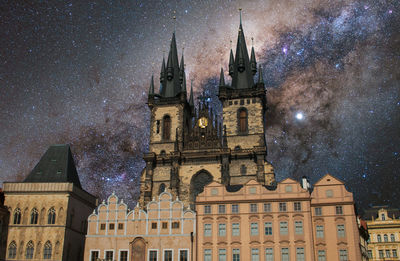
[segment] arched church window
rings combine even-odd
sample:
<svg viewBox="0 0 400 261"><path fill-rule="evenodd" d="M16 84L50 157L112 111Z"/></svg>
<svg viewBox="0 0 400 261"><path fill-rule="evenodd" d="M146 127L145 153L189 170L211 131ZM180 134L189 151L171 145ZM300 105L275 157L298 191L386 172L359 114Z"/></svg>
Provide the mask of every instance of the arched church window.
<svg viewBox="0 0 400 261"><path fill-rule="evenodd" d="M12 241L9 246L8 249L8 258L10 259L14 259L16 258L17 250L17 246L15 242L16 241Z"/></svg>
<svg viewBox="0 0 400 261"><path fill-rule="evenodd" d="M54 208L52 206L48 212L48 224L55 224L56 214L56 212Z"/></svg>
<svg viewBox="0 0 400 261"><path fill-rule="evenodd" d="M245 165L241 165L240 170L240 172L242 176L245 175L246 175L247 171L247 167Z"/></svg>
<svg viewBox="0 0 400 261"><path fill-rule="evenodd" d="M238 111L238 131L240 134L244 134L248 132L248 114L246 109L244 108L240 108Z"/></svg>
<svg viewBox="0 0 400 261"><path fill-rule="evenodd" d="M29 241L26 247L26 256L25 254L26 259L33 259L34 247L34 246L32 241Z"/></svg>
<svg viewBox="0 0 400 261"><path fill-rule="evenodd" d="M165 140L169 140L171 135L171 119L169 115L165 115L163 119L163 133L162 138Z"/></svg>
<svg viewBox="0 0 400 261"><path fill-rule="evenodd" d="M165 185L166 184L162 183L161 184L159 187L159 193L157 194L160 194L165 191Z"/></svg>
<svg viewBox="0 0 400 261"><path fill-rule="evenodd" d="M50 242L51 241L47 241L45 245L44 246L43 258L46 259L51 259L52 255L52 246Z"/></svg>
<svg viewBox="0 0 400 261"><path fill-rule="evenodd" d="M30 224L37 224L38 222L38 210L35 208L33 208L31 212L31 217Z"/></svg>
<svg viewBox="0 0 400 261"><path fill-rule="evenodd" d="M16 224L20 224L21 222L21 211L18 207L16 210L15 208L14 214L14 218L13 223Z"/></svg>

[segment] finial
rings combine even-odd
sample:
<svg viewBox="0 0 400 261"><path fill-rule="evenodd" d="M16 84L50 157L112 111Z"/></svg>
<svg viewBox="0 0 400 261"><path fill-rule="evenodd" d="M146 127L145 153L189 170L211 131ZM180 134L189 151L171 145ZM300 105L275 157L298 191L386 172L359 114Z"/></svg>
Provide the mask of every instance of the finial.
<svg viewBox="0 0 400 261"><path fill-rule="evenodd" d="M253 48L254 46L254 37L251 37L252 45Z"/></svg>
<svg viewBox="0 0 400 261"><path fill-rule="evenodd" d="M175 16L176 12L175 9L173 12L174 16L173 14L174 26L174 34L176 30L176 14Z"/></svg>
<svg viewBox="0 0 400 261"><path fill-rule="evenodd" d="M240 16L240 25L242 25L242 8L239 8Z"/></svg>
<svg viewBox="0 0 400 261"><path fill-rule="evenodd" d="M232 40L230 40L230 49L232 49Z"/></svg>

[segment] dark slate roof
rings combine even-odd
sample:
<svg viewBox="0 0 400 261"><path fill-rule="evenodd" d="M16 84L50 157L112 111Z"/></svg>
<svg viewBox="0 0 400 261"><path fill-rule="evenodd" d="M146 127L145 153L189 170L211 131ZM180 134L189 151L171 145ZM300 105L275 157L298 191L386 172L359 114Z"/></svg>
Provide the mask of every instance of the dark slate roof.
<svg viewBox="0 0 400 261"><path fill-rule="evenodd" d="M244 185L227 185L225 186L227 191L230 192L236 192L240 190L243 186Z"/></svg>
<svg viewBox="0 0 400 261"><path fill-rule="evenodd" d="M374 219L378 218L378 211L382 208L386 209L388 214L388 217L393 218L393 214L397 220L400 216L400 210L396 208L392 208L385 205L386 206L374 206L371 208L364 211L364 215L363 216L365 220L372 220L373 217Z"/></svg>
<svg viewBox="0 0 400 261"><path fill-rule="evenodd" d="M47 150L38 163L24 181L25 182L39 182L43 183L50 182L69 182L74 183L77 187L81 188L80 180L79 179L72 154L69 145L51 145Z"/></svg>

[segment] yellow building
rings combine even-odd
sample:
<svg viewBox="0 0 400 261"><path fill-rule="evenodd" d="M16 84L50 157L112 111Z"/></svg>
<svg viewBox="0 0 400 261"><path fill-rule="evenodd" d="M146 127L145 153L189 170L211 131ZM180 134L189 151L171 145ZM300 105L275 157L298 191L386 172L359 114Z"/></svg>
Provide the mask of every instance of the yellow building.
<svg viewBox="0 0 400 261"><path fill-rule="evenodd" d="M54 145L49 148L32 171L23 182L4 182L5 204L10 213L10 219L8 232L6 260L58 260L75 261L83 260L84 243L86 230L86 220L95 207L97 202L96 198L82 189L78 177L69 145Z"/></svg>
<svg viewBox="0 0 400 261"><path fill-rule="evenodd" d="M400 248L400 227L399 210L395 209L390 209L387 207L375 207L365 212L365 217L367 222L368 230L370 236L370 240L368 246L368 254L371 261L382 260L400 260L399 254Z"/></svg>

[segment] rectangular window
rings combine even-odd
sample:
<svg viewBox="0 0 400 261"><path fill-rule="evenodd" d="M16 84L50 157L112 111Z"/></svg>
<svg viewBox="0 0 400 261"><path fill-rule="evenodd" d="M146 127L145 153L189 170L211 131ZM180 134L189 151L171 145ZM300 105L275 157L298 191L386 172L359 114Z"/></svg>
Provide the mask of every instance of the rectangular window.
<svg viewBox="0 0 400 261"><path fill-rule="evenodd" d="M124 228L124 224L122 223L118 223L118 229L121 230Z"/></svg>
<svg viewBox="0 0 400 261"><path fill-rule="evenodd" d="M240 234L240 227L239 223L232 223L232 236L239 236Z"/></svg>
<svg viewBox="0 0 400 261"><path fill-rule="evenodd" d="M221 214L225 214L226 210L225 212L225 205L218 205L218 213Z"/></svg>
<svg viewBox="0 0 400 261"><path fill-rule="evenodd" d="M258 211L257 204L250 204L250 212L253 213L257 213Z"/></svg>
<svg viewBox="0 0 400 261"><path fill-rule="evenodd" d="M157 261L157 256L158 254L156 250L150 250L149 253L149 261Z"/></svg>
<svg viewBox="0 0 400 261"><path fill-rule="evenodd" d="M91 251L91 261L97 261L99 257L99 251Z"/></svg>
<svg viewBox="0 0 400 261"><path fill-rule="evenodd" d="M204 236L206 237L211 236L211 224L204 224Z"/></svg>
<svg viewBox="0 0 400 261"><path fill-rule="evenodd" d="M301 202L294 202L294 211L301 211L302 210L301 206Z"/></svg>
<svg viewBox="0 0 400 261"><path fill-rule="evenodd" d="M316 207L315 210L315 216L321 216L322 214L322 208L320 207Z"/></svg>
<svg viewBox="0 0 400 261"><path fill-rule="evenodd" d="M395 249L393 249L392 252L393 257L395 258L399 257L397 255L397 250Z"/></svg>
<svg viewBox="0 0 400 261"><path fill-rule="evenodd" d="M265 222L264 225L264 229L265 235L272 235L272 223L270 222Z"/></svg>
<svg viewBox="0 0 400 261"><path fill-rule="evenodd" d="M264 212L271 212L271 203L264 203Z"/></svg>
<svg viewBox="0 0 400 261"><path fill-rule="evenodd" d="M128 251L120 251L120 256L119 261L128 261Z"/></svg>
<svg viewBox="0 0 400 261"><path fill-rule="evenodd" d="M297 235L303 234L303 222L301 221L295 221L295 234L299 234Z"/></svg>
<svg viewBox="0 0 400 261"><path fill-rule="evenodd" d="M384 254L383 250L379 250L379 258L384 258Z"/></svg>
<svg viewBox="0 0 400 261"><path fill-rule="evenodd" d="M265 251L265 256L266 254L265 260L268 261L274 261L273 252L273 248L266 248Z"/></svg>
<svg viewBox="0 0 400 261"><path fill-rule="evenodd" d="M100 225L100 230L105 230L106 226L107 225L103 223L101 224Z"/></svg>
<svg viewBox="0 0 400 261"><path fill-rule="evenodd" d="M114 230L115 226L115 224L114 223L110 223L109 226L109 230Z"/></svg>
<svg viewBox="0 0 400 261"><path fill-rule="evenodd" d="M164 261L172 261L173 256L172 254L172 250L164 250Z"/></svg>
<svg viewBox="0 0 400 261"><path fill-rule="evenodd" d="M218 225L218 235L221 236L226 236L226 224L224 223L222 223Z"/></svg>
<svg viewBox="0 0 400 261"><path fill-rule="evenodd" d="M372 256L372 250L368 250L368 258L370 259L374 258Z"/></svg>
<svg viewBox="0 0 400 261"><path fill-rule="evenodd" d="M339 250L339 260L342 261L348 261L347 250Z"/></svg>
<svg viewBox="0 0 400 261"><path fill-rule="evenodd" d="M317 225L316 228L316 237L319 238L324 238L324 226L322 225Z"/></svg>
<svg viewBox="0 0 400 261"><path fill-rule="evenodd" d="M344 224L342 225L337 225L337 229L338 237L345 237L345 228Z"/></svg>
<svg viewBox="0 0 400 261"><path fill-rule="evenodd" d="M342 215L343 214L343 210L342 206L336 206L336 214L338 215Z"/></svg>
<svg viewBox="0 0 400 261"><path fill-rule="evenodd" d="M211 261L212 259L211 252L212 254L211 249L204 249L204 261Z"/></svg>
<svg viewBox="0 0 400 261"><path fill-rule="evenodd" d="M281 261L289 261L289 248L282 248L281 251Z"/></svg>
<svg viewBox="0 0 400 261"><path fill-rule="evenodd" d="M305 260L304 249L305 248L296 248L296 261L303 261Z"/></svg>
<svg viewBox="0 0 400 261"><path fill-rule="evenodd" d="M179 222L175 221L176 222L172 222L172 228L175 229L179 228Z"/></svg>
<svg viewBox="0 0 400 261"><path fill-rule="evenodd" d="M105 251L105 260L108 261L113 261L113 251Z"/></svg>
<svg viewBox="0 0 400 261"><path fill-rule="evenodd" d="M179 261L188 261L188 259L189 253L188 255L188 250L179 250Z"/></svg>
<svg viewBox="0 0 400 261"><path fill-rule="evenodd" d="M162 222L162 229L167 229L168 227L168 222Z"/></svg>
<svg viewBox="0 0 400 261"><path fill-rule="evenodd" d="M281 202L280 204L279 202L279 211L282 212L286 212L287 210L286 203L285 202Z"/></svg>
<svg viewBox="0 0 400 261"><path fill-rule="evenodd" d="M391 251L389 250L385 250L385 252L386 258L390 258L391 256Z"/></svg>
<svg viewBox="0 0 400 261"><path fill-rule="evenodd" d="M237 204L233 204L232 207L232 213L239 213L239 206Z"/></svg>
<svg viewBox="0 0 400 261"><path fill-rule="evenodd" d="M251 223L250 230L252 231L250 231L252 236L254 236L258 235L258 223Z"/></svg>
<svg viewBox="0 0 400 261"><path fill-rule="evenodd" d="M259 249L257 248L252 248L251 251L251 261L259 261Z"/></svg>
<svg viewBox="0 0 400 261"><path fill-rule="evenodd" d="M205 205L204 208L204 214L211 214L211 206L209 205Z"/></svg>
<svg viewBox="0 0 400 261"><path fill-rule="evenodd" d="M318 261L326 261L326 257L325 250L318 250Z"/></svg>
<svg viewBox="0 0 400 261"><path fill-rule="evenodd" d="M221 261L226 261L226 249L219 249L218 252L218 260Z"/></svg>
<svg viewBox="0 0 400 261"><path fill-rule="evenodd" d="M283 235L287 235L288 233L288 222L284 221L285 222L280 222L280 234Z"/></svg>
<svg viewBox="0 0 400 261"><path fill-rule="evenodd" d="M240 261L240 249L233 249L232 254L232 260L235 261Z"/></svg>

